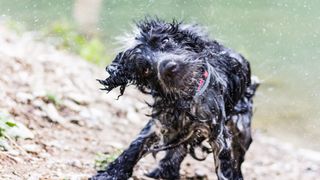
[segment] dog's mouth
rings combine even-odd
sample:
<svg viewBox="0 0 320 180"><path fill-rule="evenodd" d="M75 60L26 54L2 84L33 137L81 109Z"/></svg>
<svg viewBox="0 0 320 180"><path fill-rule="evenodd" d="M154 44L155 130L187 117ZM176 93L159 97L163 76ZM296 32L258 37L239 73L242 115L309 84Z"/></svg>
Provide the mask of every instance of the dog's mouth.
<svg viewBox="0 0 320 180"><path fill-rule="evenodd" d="M203 74L202 75L198 80L198 84L195 96L199 96L202 95L209 85L211 80L211 77L212 69L211 65L208 64L210 63L206 63L206 69L203 70Z"/></svg>

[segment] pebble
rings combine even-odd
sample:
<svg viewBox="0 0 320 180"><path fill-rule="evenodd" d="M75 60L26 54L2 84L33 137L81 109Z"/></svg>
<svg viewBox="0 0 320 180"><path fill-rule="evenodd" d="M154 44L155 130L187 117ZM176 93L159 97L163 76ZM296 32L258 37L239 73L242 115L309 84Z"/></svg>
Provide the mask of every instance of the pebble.
<svg viewBox="0 0 320 180"><path fill-rule="evenodd" d="M45 109L46 112L48 117L51 121L56 122L61 124L65 123L65 119L60 115L55 107L52 103L49 103L47 107Z"/></svg>
<svg viewBox="0 0 320 180"><path fill-rule="evenodd" d="M42 149L39 145L33 144L24 144L26 145L22 145L22 147L26 152L31 153L36 153L36 154L40 153Z"/></svg>
<svg viewBox="0 0 320 180"><path fill-rule="evenodd" d="M16 124L17 125L13 127L6 130L6 134L11 137L17 138L28 139L32 139L34 138L34 134L23 124L19 122L14 121L12 122Z"/></svg>
<svg viewBox="0 0 320 180"><path fill-rule="evenodd" d="M52 157L49 153L43 152L42 152L38 154L38 158L39 157L43 159L48 159Z"/></svg>
<svg viewBox="0 0 320 180"><path fill-rule="evenodd" d="M131 108L128 108L127 113L127 118L130 122L134 123L138 123L141 122L141 117L136 111L133 107L129 107Z"/></svg>
<svg viewBox="0 0 320 180"><path fill-rule="evenodd" d="M68 108L76 112L80 112L83 108L83 107L73 101L67 99L63 101L63 105L64 105Z"/></svg>
<svg viewBox="0 0 320 180"><path fill-rule="evenodd" d="M38 99L36 99L32 101L33 106L35 107L42 108L45 104L42 100Z"/></svg>
<svg viewBox="0 0 320 180"><path fill-rule="evenodd" d="M74 161L69 162L70 165L74 167L81 168L82 168L82 165L81 161L77 160L72 160Z"/></svg>
<svg viewBox="0 0 320 180"><path fill-rule="evenodd" d="M33 174L27 179L30 180L37 180L41 179L41 175L39 174Z"/></svg>
<svg viewBox="0 0 320 180"><path fill-rule="evenodd" d="M9 154L13 156L19 156L20 154L20 152L18 150L12 149L9 151L8 152Z"/></svg>
<svg viewBox="0 0 320 180"><path fill-rule="evenodd" d="M80 105L87 105L91 102L91 98L87 96L81 94L71 93L67 95L67 98L71 100Z"/></svg>
<svg viewBox="0 0 320 180"><path fill-rule="evenodd" d="M5 139L0 139L0 150L7 151L11 151L12 149L12 148L9 144Z"/></svg>
<svg viewBox="0 0 320 180"><path fill-rule="evenodd" d="M69 122L83 127L84 125L85 127L85 123L82 119L81 121L82 117L78 116L71 116L73 117L68 117L67 119Z"/></svg>
<svg viewBox="0 0 320 180"><path fill-rule="evenodd" d="M18 92L16 95L17 101L21 103L25 104L34 99L34 96L28 93L22 92Z"/></svg>

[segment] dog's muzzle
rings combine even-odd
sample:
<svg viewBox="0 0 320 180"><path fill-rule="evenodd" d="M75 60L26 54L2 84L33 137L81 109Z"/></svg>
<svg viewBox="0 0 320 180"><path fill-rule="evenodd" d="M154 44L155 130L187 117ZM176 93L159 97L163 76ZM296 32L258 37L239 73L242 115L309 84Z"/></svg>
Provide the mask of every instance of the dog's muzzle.
<svg viewBox="0 0 320 180"><path fill-rule="evenodd" d="M164 60L159 63L159 67L158 69L160 73L160 75L165 76L173 76L177 71L178 73L179 68L180 68L178 63L175 62L170 60Z"/></svg>

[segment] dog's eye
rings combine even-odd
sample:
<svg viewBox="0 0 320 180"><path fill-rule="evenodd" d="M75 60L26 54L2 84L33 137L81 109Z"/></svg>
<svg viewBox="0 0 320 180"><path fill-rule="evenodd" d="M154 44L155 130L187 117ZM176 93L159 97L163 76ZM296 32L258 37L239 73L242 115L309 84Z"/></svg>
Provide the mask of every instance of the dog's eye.
<svg viewBox="0 0 320 180"><path fill-rule="evenodd" d="M165 39L162 39L161 43L164 44L165 44L170 40L167 38L163 38Z"/></svg>
<svg viewBox="0 0 320 180"><path fill-rule="evenodd" d="M144 70L144 75L149 75L150 71L148 67L147 69Z"/></svg>

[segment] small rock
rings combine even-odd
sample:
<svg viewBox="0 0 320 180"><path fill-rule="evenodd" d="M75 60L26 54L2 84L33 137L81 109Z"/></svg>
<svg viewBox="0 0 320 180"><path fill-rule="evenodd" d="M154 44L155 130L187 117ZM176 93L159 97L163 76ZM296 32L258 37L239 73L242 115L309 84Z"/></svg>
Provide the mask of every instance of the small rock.
<svg viewBox="0 0 320 180"><path fill-rule="evenodd" d="M96 109L92 108L83 108L85 109L81 110L79 114L82 118L83 119L85 119L88 123L85 124L89 126L87 127L94 127L98 125L101 121L103 117L106 119L108 119L109 118L102 115L104 114L100 111Z"/></svg>
<svg viewBox="0 0 320 180"><path fill-rule="evenodd" d="M46 113L38 109L33 109L33 111L32 111L34 115L35 116L39 117L43 117L47 114Z"/></svg>
<svg viewBox="0 0 320 180"><path fill-rule="evenodd" d="M5 139L0 139L0 150L7 151L11 151L12 149L12 148Z"/></svg>
<svg viewBox="0 0 320 180"><path fill-rule="evenodd" d="M113 142L109 141L108 144L113 147L117 149L123 149L124 147L125 146L121 143L117 142Z"/></svg>
<svg viewBox="0 0 320 180"><path fill-rule="evenodd" d="M10 116L4 113L1 113L0 111L0 119L1 117L0 125L3 129L4 128L6 135L13 138L33 139L34 137L33 133L23 124L19 122L17 122ZM9 122L12 125L8 125Z"/></svg>
<svg viewBox="0 0 320 180"><path fill-rule="evenodd" d="M13 127L6 130L6 134L11 137L26 139L32 139L34 138L34 134L24 125L22 123L13 121L13 122L17 125Z"/></svg>
<svg viewBox="0 0 320 180"><path fill-rule="evenodd" d="M299 155L309 160L315 160L319 162L320 162L320 152L315 151L306 149L300 149L298 152Z"/></svg>
<svg viewBox="0 0 320 180"><path fill-rule="evenodd" d="M140 122L141 122L141 118L137 112L136 112L134 108L130 107L129 109L128 107L127 114L127 119L131 122L137 124Z"/></svg>
<svg viewBox="0 0 320 180"><path fill-rule="evenodd" d="M9 154L13 156L17 156L21 155L19 151L14 149L11 150L7 152L9 153Z"/></svg>
<svg viewBox="0 0 320 180"><path fill-rule="evenodd" d="M46 142L45 145L48 146L58 148L63 149L64 147L62 143L63 142L61 142L57 140L53 140L53 141Z"/></svg>
<svg viewBox="0 0 320 180"><path fill-rule="evenodd" d="M45 103L41 100L40 99L36 99L32 101L32 104L36 107L40 108L44 106Z"/></svg>
<svg viewBox="0 0 320 180"><path fill-rule="evenodd" d="M56 122L62 124L65 122L65 119L60 115L55 107L52 103L49 103L46 109L45 110L47 114L47 115L51 121Z"/></svg>
<svg viewBox="0 0 320 180"><path fill-rule="evenodd" d="M31 94L23 92L18 92L16 95L17 101L21 103L28 103L30 101L34 99L34 98Z"/></svg>
<svg viewBox="0 0 320 180"><path fill-rule="evenodd" d="M74 160L68 163L71 165L71 166L81 168L82 166L82 165L81 161L77 160Z"/></svg>
<svg viewBox="0 0 320 180"><path fill-rule="evenodd" d="M39 157L43 159L48 159L52 157L49 153L43 152L41 153L39 153L38 156Z"/></svg>
<svg viewBox="0 0 320 180"><path fill-rule="evenodd" d="M68 94L67 97L68 98L76 103L80 105L88 105L91 100L91 98L87 96L81 94L71 93L73 94Z"/></svg>
<svg viewBox="0 0 320 180"><path fill-rule="evenodd" d="M46 95L46 91L42 89L33 89L33 96L38 97L45 97Z"/></svg>
<svg viewBox="0 0 320 180"><path fill-rule="evenodd" d="M80 126L84 126L85 125L84 121L80 120L80 117L74 116L69 118L68 119L69 122Z"/></svg>
<svg viewBox="0 0 320 180"><path fill-rule="evenodd" d="M31 176L27 179L30 180L37 180L41 179L41 175L39 174L31 174Z"/></svg>
<svg viewBox="0 0 320 180"><path fill-rule="evenodd" d="M27 152L30 153L36 153L37 154L41 152L41 147L35 144L26 144L21 147Z"/></svg>
<svg viewBox="0 0 320 180"><path fill-rule="evenodd" d="M65 100L63 101L63 105L64 105L68 108L74 111L79 112L82 110L82 107L78 105L78 104L73 101L69 100Z"/></svg>

